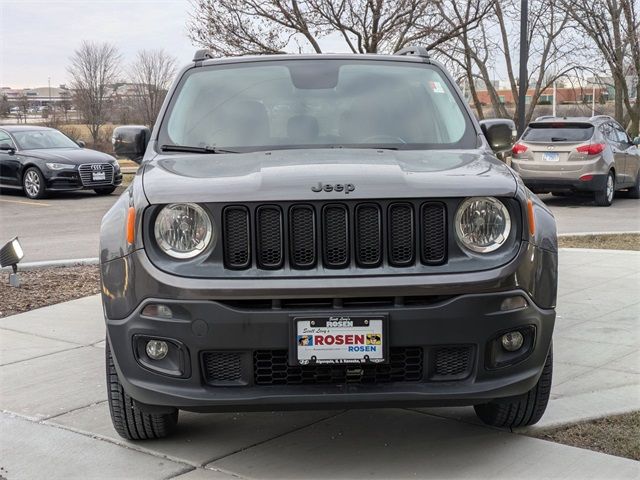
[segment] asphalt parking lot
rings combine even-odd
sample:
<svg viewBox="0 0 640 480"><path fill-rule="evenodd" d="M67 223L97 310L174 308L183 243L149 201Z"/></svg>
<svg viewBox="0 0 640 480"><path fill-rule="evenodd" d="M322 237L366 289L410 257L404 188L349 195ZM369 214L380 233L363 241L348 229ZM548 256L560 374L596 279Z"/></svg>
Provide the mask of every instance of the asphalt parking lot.
<svg viewBox="0 0 640 480"><path fill-rule="evenodd" d="M102 197L96 195L91 191L83 191L54 195L42 200L31 200L14 191L4 190L0 192L0 241L7 241L14 236L18 235L25 252L24 262L66 259L93 258L98 256L99 240L99 229L102 216L118 198L118 193ZM555 197L547 195L540 196L556 215L559 233L607 232L640 231L640 201L627 198L621 193L610 208L596 207L591 197Z"/></svg>
<svg viewBox="0 0 640 480"><path fill-rule="evenodd" d="M92 191L82 191L56 194L41 200L30 200L17 191L5 189L0 192L0 242L5 242L18 235L25 254L24 262L98 257L99 241L99 230L102 217L119 197L117 193L106 196L98 196Z"/></svg>

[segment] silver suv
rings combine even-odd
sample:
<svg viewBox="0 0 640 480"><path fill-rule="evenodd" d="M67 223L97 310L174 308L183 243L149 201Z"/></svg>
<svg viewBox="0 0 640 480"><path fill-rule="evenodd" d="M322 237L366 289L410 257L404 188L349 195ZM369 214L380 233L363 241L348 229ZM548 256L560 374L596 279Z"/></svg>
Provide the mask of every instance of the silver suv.
<svg viewBox="0 0 640 480"><path fill-rule="evenodd" d="M625 131L615 120L608 116L596 116L589 118L562 118L552 117L540 118L530 124L520 139L512 148L512 168L519 173L525 184L535 193L593 192L597 206L610 206L616 190L629 189L631 198L640 198L640 136L632 141Z"/></svg>

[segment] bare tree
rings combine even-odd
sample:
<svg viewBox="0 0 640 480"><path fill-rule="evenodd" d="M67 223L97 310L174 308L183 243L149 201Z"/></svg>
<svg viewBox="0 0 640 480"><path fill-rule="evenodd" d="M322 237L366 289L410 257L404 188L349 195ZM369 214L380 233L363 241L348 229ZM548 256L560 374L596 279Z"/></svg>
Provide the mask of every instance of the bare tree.
<svg viewBox="0 0 640 480"><path fill-rule="evenodd" d="M519 7L520 2L513 0L498 0L493 3L491 14L484 17L479 26L471 31L467 29L457 38L438 49L441 55L447 56L450 62L456 63L466 71L472 97L479 119L484 116L475 85L478 81L484 85L489 96L494 117L506 117L510 116L494 82L490 66L498 64L504 65L508 86L513 98L517 98L520 82L517 74L519 59L516 55L519 50L517 29L520 12ZM525 115L527 124L531 119L542 94L558 80L577 71L581 63L581 56L577 53L579 38L569 15L561 4L561 0L532 0L529 5L529 19L528 30L529 56L527 60L529 68L529 76L526 80L526 86L531 91ZM449 20L452 24L465 23L469 13L462 9L455 9ZM517 104L512 117L515 121L518 117Z"/></svg>
<svg viewBox="0 0 640 480"><path fill-rule="evenodd" d="M143 50L139 52L131 68L131 80L134 85L135 96L138 110L141 114L144 123L150 126L154 124L163 101L175 74L176 64L176 59L163 50Z"/></svg>
<svg viewBox="0 0 640 480"><path fill-rule="evenodd" d="M68 69L72 79L71 83L75 93L75 103L85 122L88 127L94 143L99 143L100 129L105 122L108 100L108 96L111 86L115 83L120 72L121 57L116 46L106 43L96 43L83 41L80 47L74 53L71 59L71 64Z"/></svg>
<svg viewBox="0 0 640 480"><path fill-rule="evenodd" d="M345 48L355 53L393 52L412 43L432 48L477 26L478 22L488 11L487 6L492 0L469 0L469 16L463 24L453 24L446 19L459 2L455 0L191 0L194 10L188 24L189 37L197 44L205 46L218 55L235 55L257 53L274 53L297 46L298 51L322 52L321 40L331 34L337 33L344 43Z"/></svg>
<svg viewBox="0 0 640 480"><path fill-rule="evenodd" d="M584 34L595 44L611 74L615 90L615 118L622 123L629 123L631 135L637 135L639 131L640 117L640 63L640 14L637 0L565 0L564 3L567 11L579 26ZM626 110L629 121L625 122L624 107ZM635 79L635 85L627 79ZM636 99L634 104L631 99L634 95Z"/></svg>

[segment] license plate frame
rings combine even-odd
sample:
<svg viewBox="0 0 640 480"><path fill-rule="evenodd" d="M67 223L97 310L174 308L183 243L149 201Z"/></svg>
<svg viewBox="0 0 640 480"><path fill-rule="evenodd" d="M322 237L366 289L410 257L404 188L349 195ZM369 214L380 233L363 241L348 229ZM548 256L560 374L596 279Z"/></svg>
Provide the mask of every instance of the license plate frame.
<svg viewBox="0 0 640 480"><path fill-rule="evenodd" d="M560 158L560 156L558 152L544 152L543 155L543 161L548 162L559 162Z"/></svg>
<svg viewBox="0 0 640 480"><path fill-rule="evenodd" d="M106 181L106 172L102 171L96 171L92 172L92 181Z"/></svg>
<svg viewBox="0 0 640 480"><path fill-rule="evenodd" d="M377 313L373 314L359 313L355 314L328 314L290 315L290 336L289 363L294 366L315 365L357 365L384 364L389 362L389 344L388 329L389 315ZM300 337L306 335L300 327L310 329L306 334L314 337L319 334L325 338L329 336L334 336L334 342L338 341L336 335L342 335L342 343L327 345L301 345ZM364 343L355 338L347 339L346 335L364 335ZM378 339L366 335L379 335ZM349 347L357 350L348 352ZM315 353L315 357L310 353Z"/></svg>

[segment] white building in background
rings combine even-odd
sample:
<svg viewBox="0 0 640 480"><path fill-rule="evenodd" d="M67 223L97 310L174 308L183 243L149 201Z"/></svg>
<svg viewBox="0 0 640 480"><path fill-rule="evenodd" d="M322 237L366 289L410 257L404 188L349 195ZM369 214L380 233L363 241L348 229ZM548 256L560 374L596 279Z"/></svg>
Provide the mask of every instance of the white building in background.
<svg viewBox="0 0 640 480"><path fill-rule="evenodd" d="M17 89L6 87L0 87L0 96L5 96L12 106L42 107L47 106L59 106L69 108L72 100L72 92L64 84L57 87L44 87Z"/></svg>

